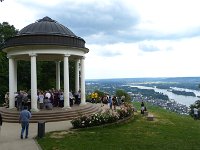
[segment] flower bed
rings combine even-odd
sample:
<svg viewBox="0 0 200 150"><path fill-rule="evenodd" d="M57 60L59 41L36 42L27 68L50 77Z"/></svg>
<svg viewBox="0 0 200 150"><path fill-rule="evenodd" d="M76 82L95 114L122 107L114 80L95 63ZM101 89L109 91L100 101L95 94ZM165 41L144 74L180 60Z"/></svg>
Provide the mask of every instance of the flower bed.
<svg viewBox="0 0 200 150"><path fill-rule="evenodd" d="M133 114L133 110L131 106L126 104L125 106L121 107L119 108L121 109L117 109L117 111L108 110L104 111L106 112L93 114L89 116L85 115L81 115L80 117L76 118L74 118L71 122L73 126L73 128L83 128L96 126L103 125L110 123L113 123L123 119L129 117Z"/></svg>

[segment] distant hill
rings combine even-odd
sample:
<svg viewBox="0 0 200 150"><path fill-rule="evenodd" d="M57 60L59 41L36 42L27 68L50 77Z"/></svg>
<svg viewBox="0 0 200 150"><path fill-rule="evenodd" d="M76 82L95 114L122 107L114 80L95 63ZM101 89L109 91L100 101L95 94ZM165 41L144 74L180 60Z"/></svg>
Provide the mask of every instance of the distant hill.
<svg viewBox="0 0 200 150"><path fill-rule="evenodd" d="M160 77L156 78L122 78L106 79L88 79L85 81L91 81L106 82L160 82L158 81L163 82L175 82L188 83L186 82L190 83L192 82L195 83L200 83L200 77L165 77L167 78L163 77L158 78Z"/></svg>
<svg viewBox="0 0 200 150"><path fill-rule="evenodd" d="M181 82L185 83L186 82L191 82L189 83L193 82L197 82L200 83L200 77L178 77L174 78L167 78L163 79L163 81L168 82Z"/></svg>
<svg viewBox="0 0 200 150"><path fill-rule="evenodd" d="M183 88L187 89L200 90L199 86L200 84L200 77L181 77L165 78L161 77L163 78L124 78L106 79L98 79L86 80L86 83L95 83L99 85L99 86L103 85L107 85L111 86L118 85L116 86L124 85L132 83L139 84L141 85L154 87L154 86L162 88L165 87L165 89L170 89L170 87L174 87ZM148 82L148 86L147 84Z"/></svg>

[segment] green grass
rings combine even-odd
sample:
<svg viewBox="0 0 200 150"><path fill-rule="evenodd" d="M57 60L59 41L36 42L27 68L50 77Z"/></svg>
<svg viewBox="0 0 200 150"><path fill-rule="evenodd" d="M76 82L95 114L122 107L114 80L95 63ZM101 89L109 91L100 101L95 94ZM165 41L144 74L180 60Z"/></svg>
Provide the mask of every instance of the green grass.
<svg viewBox="0 0 200 150"><path fill-rule="evenodd" d="M153 114L157 118L153 121L147 121L145 117L140 115L139 111L132 119L125 123L116 124L108 126L77 130L72 130L69 132L55 132L49 133L42 139L38 139L38 142L43 150L143 150L152 150L200 150L200 121L196 121L188 116L184 116L164 110L158 107L148 106L149 112ZM135 106L139 109L139 103L134 103Z"/></svg>

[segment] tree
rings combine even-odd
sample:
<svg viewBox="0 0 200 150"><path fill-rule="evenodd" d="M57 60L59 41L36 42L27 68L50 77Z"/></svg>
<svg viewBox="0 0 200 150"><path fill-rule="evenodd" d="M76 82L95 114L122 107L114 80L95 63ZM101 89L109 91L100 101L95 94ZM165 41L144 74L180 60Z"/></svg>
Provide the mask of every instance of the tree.
<svg viewBox="0 0 200 150"><path fill-rule="evenodd" d="M117 89L119 90L116 90L116 96L120 98L123 96L125 96L125 102L131 102L131 97L128 93L121 89Z"/></svg>
<svg viewBox="0 0 200 150"><path fill-rule="evenodd" d="M1 82L0 91L0 103L2 103L4 99L4 95L8 90L8 79L9 81L8 75L9 71L8 73L8 60L6 56L6 52L5 54L2 50L4 43L4 41L11 37L15 36L18 30L17 31L13 25L9 25L9 23L5 22L2 23L0 23L0 84Z"/></svg>

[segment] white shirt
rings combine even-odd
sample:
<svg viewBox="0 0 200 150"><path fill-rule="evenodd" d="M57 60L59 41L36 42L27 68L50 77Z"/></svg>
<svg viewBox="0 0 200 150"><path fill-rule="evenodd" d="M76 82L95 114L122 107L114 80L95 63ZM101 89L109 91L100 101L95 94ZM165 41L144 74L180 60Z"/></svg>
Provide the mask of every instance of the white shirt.
<svg viewBox="0 0 200 150"><path fill-rule="evenodd" d="M69 98L72 99L73 99L73 95L70 91L69 93Z"/></svg>
<svg viewBox="0 0 200 150"><path fill-rule="evenodd" d="M48 91L45 95L45 98L46 96L49 100L51 96L51 95Z"/></svg>

